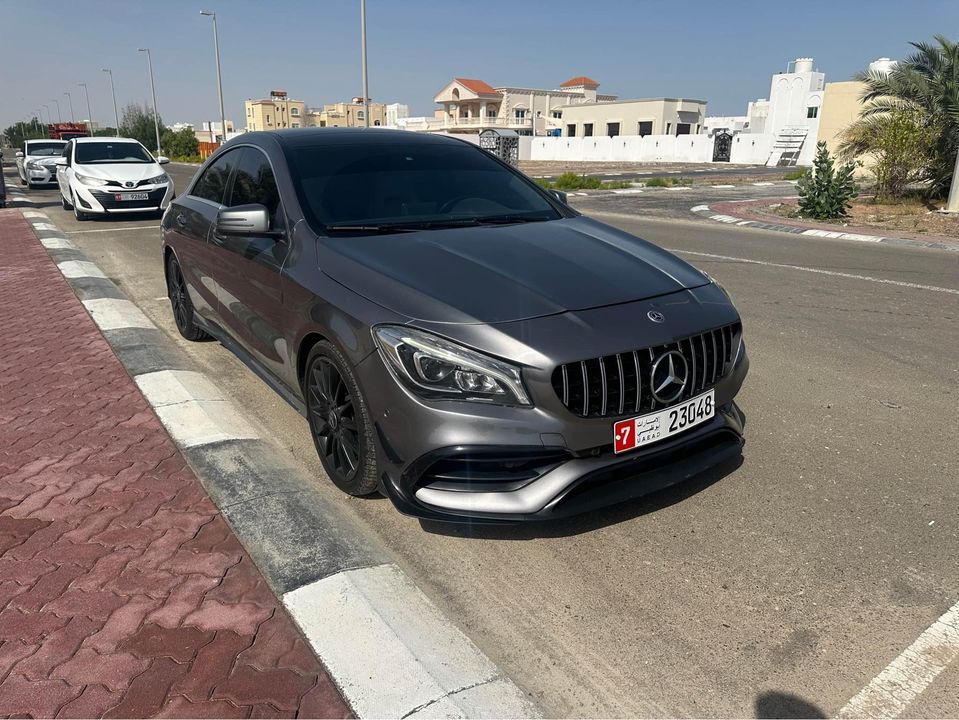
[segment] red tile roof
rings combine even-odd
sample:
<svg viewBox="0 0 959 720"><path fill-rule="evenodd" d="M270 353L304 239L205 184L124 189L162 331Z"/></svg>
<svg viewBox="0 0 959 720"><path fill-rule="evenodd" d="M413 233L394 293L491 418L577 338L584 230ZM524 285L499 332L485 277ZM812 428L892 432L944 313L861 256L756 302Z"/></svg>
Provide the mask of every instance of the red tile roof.
<svg viewBox="0 0 959 720"><path fill-rule="evenodd" d="M453 78L456 82L464 86L476 94L485 95L501 95L494 88L484 81L476 79L460 78Z"/></svg>
<svg viewBox="0 0 959 720"><path fill-rule="evenodd" d="M577 76L562 83L560 87L572 87L585 86L595 88L599 86L598 82L586 76Z"/></svg>

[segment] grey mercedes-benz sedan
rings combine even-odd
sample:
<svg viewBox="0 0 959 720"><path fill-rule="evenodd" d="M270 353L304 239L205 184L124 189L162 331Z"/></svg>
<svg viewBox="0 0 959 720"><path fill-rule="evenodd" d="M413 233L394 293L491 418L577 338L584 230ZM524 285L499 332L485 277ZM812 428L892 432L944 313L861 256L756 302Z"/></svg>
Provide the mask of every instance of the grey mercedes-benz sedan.
<svg viewBox="0 0 959 720"><path fill-rule="evenodd" d="M164 269L177 328L188 340L214 336L243 360L307 418L323 466L334 484L353 496L381 491L405 514L443 520L516 521L564 516L631 498L676 483L741 454L744 418L734 401L748 370L741 320L727 293L708 276L651 243L581 215L553 194L475 145L449 137L390 130L302 129L241 135L211 156L162 220Z"/></svg>

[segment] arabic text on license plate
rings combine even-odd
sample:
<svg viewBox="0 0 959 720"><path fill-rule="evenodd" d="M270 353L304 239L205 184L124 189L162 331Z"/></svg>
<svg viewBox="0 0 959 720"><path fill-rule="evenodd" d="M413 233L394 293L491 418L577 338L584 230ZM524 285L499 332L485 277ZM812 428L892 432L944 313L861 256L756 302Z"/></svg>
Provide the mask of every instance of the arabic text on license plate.
<svg viewBox="0 0 959 720"><path fill-rule="evenodd" d="M114 198L118 201L124 201L149 200L149 194L145 192L140 192L138 193L116 193Z"/></svg>
<svg viewBox="0 0 959 720"><path fill-rule="evenodd" d="M613 425L614 443L614 452L618 454L655 442L680 433L713 417L715 413L714 390L705 393L692 398L682 403L660 411L617 422Z"/></svg>

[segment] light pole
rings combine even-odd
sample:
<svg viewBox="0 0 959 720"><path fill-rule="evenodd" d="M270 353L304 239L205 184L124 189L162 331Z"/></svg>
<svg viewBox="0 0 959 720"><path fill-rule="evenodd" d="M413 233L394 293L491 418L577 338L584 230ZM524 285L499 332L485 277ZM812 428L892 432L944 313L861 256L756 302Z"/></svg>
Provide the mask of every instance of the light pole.
<svg viewBox="0 0 959 720"><path fill-rule="evenodd" d="M69 102L71 118L71 122L75 124L75 115L72 103L72 97L70 92L64 92L64 95L67 96Z"/></svg>
<svg viewBox="0 0 959 720"><path fill-rule="evenodd" d="M52 117L50 109L48 105L44 104L41 106L47 110L47 118L48 118L47 122L52 125ZM41 115L41 120L42 118L42 113Z"/></svg>
<svg viewBox="0 0 959 720"><path fill-rule="evenodd" d="M153 103L154 120L156 136L156 147L158 155L162 154L162 150L160 142L159 122L154 79L152 61L152 57L149 48L141 48L137 51L147 53Z"/></svg>
<svg viewBox="0 0 959 720"><path fill-rule="evenodd" d="M370 124L369 115L369 98L368 85L367 62L366 21L366 0L360 0L361 22L361 59L362 77L363 99L365 126L368 128Z"/></svg>
<svg viewBox="0 0 959 720"><path fill-rule="evenodd" d="M225 120L225 113L222 86L220 56L219 52L216 13L211 11L201 11L200 15L212 17L214 38L215 55L216 61L217 83L221 121L221 129L223 136L223 143L227 138L227 130Z"/></svg>
<svg viewBox="0 0 959 720"><path fill-rule="evenodd" d="M93 124L92 113L87 85L86 83L78 83L78 85L84 89L88 111L88 122L90 127L88 128L92 135L93 129Z"/></svg>
<svg viewBox="0 0 959 720"><path fill-rule="evenodd" d="M102 71L109 74L115 114L115 129L118 137L119 135L119 118L115 91L115 87L112 73L112 69L103 68Z"/></svg>
<svg viewBox="0 0 959 720"><path fill-rule="evenodd" d="M62 124L62 115L59 103L57 99L54 99L50 102L56 103L56 105L58 112L58 122Z"/></svg>
<svg viewBox="0 0 959 720"><path fill-rule="evenodd" d="M955 213L959 213L959 154L958 152L952 181L950 191L945 209L945 212Z"/></svg>

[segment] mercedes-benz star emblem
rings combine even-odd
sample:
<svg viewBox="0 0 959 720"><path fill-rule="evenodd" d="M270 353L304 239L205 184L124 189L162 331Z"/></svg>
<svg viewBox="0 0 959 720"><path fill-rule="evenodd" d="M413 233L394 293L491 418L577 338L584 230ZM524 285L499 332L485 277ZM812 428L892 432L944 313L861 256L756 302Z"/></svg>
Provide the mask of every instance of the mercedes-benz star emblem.
<svg viewBox="0 0 959 720"><path fill-rule="evenodd" d="M672 350L659 356L653 364L650 375L652 396L662 404L668 405L680 398L688 382L688 367L686 359L680 351Z"/></svg>
<svg viewBox="0 0 959 720"><path fill-rule="evenodd" d="M652 321L656 323L663 323L665 320L665 316L660 312L655 310L651 310L647 313L647 317Z"/></svg>

